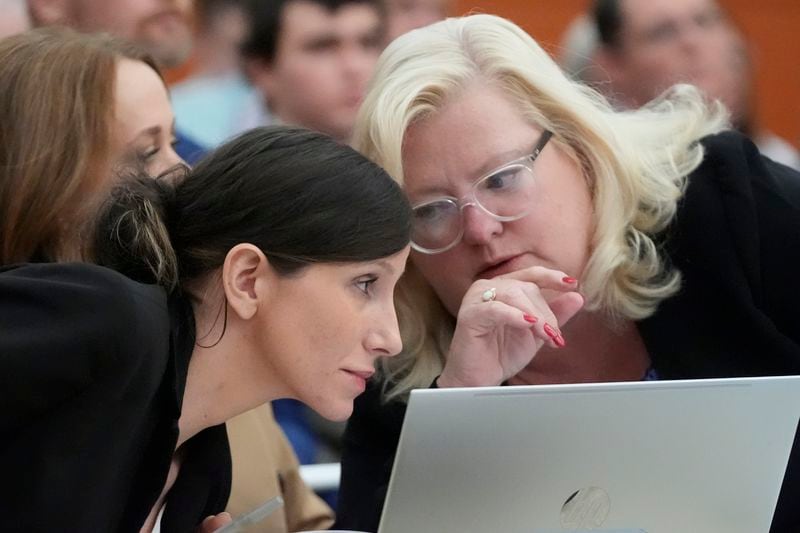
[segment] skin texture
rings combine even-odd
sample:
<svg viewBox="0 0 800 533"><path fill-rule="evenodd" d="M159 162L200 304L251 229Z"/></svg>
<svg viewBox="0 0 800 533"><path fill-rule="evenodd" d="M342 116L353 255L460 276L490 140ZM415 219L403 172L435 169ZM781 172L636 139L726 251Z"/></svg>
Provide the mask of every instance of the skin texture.
<svg viewBox="0 0 800 533"><path fill-rule="evenodd" d="M387 12L387 30L386 41L390 42L397 37L411 30L428 25L443 19L447 16L448 0L388 0L386 4Z"/></svg>
<svg viewBox="0 0 800 533"><path fill-rule="evenodd" d="M313 2L299 0L286 5L282 15L282 26L275 58L270 64L258 59L251 65L250 73L254 83L265 94L271 111L285 123L298 125L325 133L341 141L349 140L357 112L365 93L367 84L376 64L380 49L380 20L378 12L370 5L347 4L332 12Z"/></svg>
<svg viewBox="0 0 800 533"><path fill-rule="evenodd" d="M577 281L589 258L589 245L593 224L591 196L586 180L574 160L551 139L532 166L537 180L533 211L521 220L501 223L472 205L463 208L464 234L462 241L449 251L432 256L414 252L411 261L431 285L447 309L458 321L444 371L439 380L439 386L495 385L519 373L543 346L560 350L566 343L560 328L583 306L583 299L577 292ZM404 139L403 160L405 186L413 205L445 195L462 199L476 179L493 169L531 152L543 130L523 119L520 110L496 88L475 83L434 114L410 127ZM494 287L497 299L486 303L482 294Z"/></svg>
<svg viewBox="0 0 800 533"><path fill-rule="evenodd" d="M28 0L36 25L48 25L57 24L66 25L85 32L95 32L104 31L136 43L144 48L164 67L175 67L186 60L191 50L192 40L191 26L192 6L191 0Z"/></svg>
<svg viewBox="0 0 800 533"><path fill-rule="evenodd" d="M30 22L27 15L24 0L0 0L0 39L25 31L30 27Z"/></svg>
<svg viewBox="0 0 800 533"><path fill-rule="evenodd" d="M154 70L144 63L127 59L118 61L115 88L115 115L112 157L117 165L136 164L142 165L150 175L156 176L182 161L172 147L175 140L174 125L174 117L169 101L166 87Z"/></svg>
<svg viewBox="0 0 800 533"><path fill-rule="evenodd" d="M684 82L696 85L713 98L720 98L737 115L742 113L748 95L741 88L746 86L747 68L744 42L713 0L622 0L621 7L623 21L619 49L606 49L599 56L599 61L607 71L613 86L613 93L620 98L627 107L640 107L674 84Z"/></svg>
<svg viewBox="0 0 800 533"><path fill-rule="evenodd" d="M409 247L394 255L377 261L311 265L292 275L282 275L273 269L260 249L244 242L229 250L223 269L196 287L197 344L191 360L180 425L182 442L203 428L223 421L265 402L280 398L297 398L325 417L334 420L344 420L351 414L354 398L364 390L366 379L372 374L376 358L399 354L401 344L393 298L394 288L405 267ZM219 317L222 304L228 307L226 320Z"/></svg>
<svg viewBox="0 0 800 533"><path fill-rule="evenodd" d="M449 251L434 256L413 252L414 264L431 284L447 309L456 316L464 295L472 283L532 266L560 269L572 276L579 277L588 259L592 220L592 206L588 186L578 166L551 139L533 165L536 182L535 203L529 215L517 221L501 223L475 207L464 207L464 236L461 243ZM521 112L497 89L476 84L431 117L414 125L408 130L403 151L405 186L412 204L444 195L460 198L468 192L475 179L496 167L529 153L540 137L542 130L523 119Z"/></svg>
<svg viewBox="0 0 800 533"><path fill-rule="evenodd" d="M376 358L398 354L402 347L393 300L394 284L403 270L407 254L406 250L385 260L367 263L313 265L298 276L285 277L276 283L256 334L265 351L271 355L268 367L284 384L287 396L299 399L323 416L338 421L349 417L355 397L363 392L368 378L372 375Z"/></svg>
<svg viewBox="0 0 800 533"><path fill-rule="evenodd" d="M192 291L197 324L197 341L190 361L179 427L178 447L162 497L167 493L180 468L180 445L197 433L262 404L280 398L294 398L302 401L326 418L344 421L352 412L354 398L364 390L377 358L396 355L402 347L393 299L394 287L405 268L409 247L389 257L369 262L310 265L291 275L282 275L272 268L263 252L252 244L240 243L229 251L221 270L198 282ZM211 531L230 520L224 513L205 520L200 531ZM147 522L154 521L159 505L155 505Z"/></svg>

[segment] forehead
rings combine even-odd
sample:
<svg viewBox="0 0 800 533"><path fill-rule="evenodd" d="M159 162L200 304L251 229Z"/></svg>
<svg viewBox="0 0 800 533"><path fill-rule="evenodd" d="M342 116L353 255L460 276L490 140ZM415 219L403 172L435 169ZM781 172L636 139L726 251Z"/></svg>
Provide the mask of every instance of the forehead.
<svg viewBox="0 0 800 533"><path fill-rule="evenodd" d="M388 0L384 3L391 9L395 9L407 11L423 9L441 11L446 11L447 3L446 5L447 0Z"/></svg>
<svg viewBox="0 0 800 533"><path fill-rule="evenodd" d="M164 83L151 67L142 62L128 59L121 59L117 63L115 90L115 115L119 123L125 127L136 128L143 122L152 122L147 125L169 125L172 119L172 113Z"/></svg>
<svg viewBox="0 0 800 533"><path fill-rule="evenodd" d="M321 4L307 0L296 0L286 4L281 15L280 40L285 43L312 39L320 35L335 34L344 36L349 33L373 32L380 23L380 13L373 4L357 2L345 3L336 9L332 10Z"/></svg>
<svg viewBox="0 0 800 533"><path fill-rule="evenodd" d="M85 18L105 14L114 14L115 18L121 20L129 20L133 23L144 12L152 9L152 0L67 0L66 5L74 14L78 14Z"/></svg>
<svg viewBox="0 0 800 533"><path fill-rule="evenodd" d="M691 17L697 13L706 11L710 9L718 9L715 0L620 0L620 8L623 24L623 29L634 31L670 19Z"/></svg>
<svg viewBox="0 0 800 533"><path fill-rule="evenodd" d="M525 154L535 143L541 130L526 119L521 108L499 89L476 83L454 97L439 110L409 127L404 139L402 152L405 188L411 197L437 187L445 188L458 183L471 181L499 166Z"/></svg>

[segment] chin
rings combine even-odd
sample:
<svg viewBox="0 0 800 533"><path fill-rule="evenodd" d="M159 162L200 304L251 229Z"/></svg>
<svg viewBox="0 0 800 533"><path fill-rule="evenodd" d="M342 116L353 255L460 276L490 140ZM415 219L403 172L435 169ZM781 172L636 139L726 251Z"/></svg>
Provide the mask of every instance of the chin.
<svg viewBox="0 0 800 533"><path fill-rule="evenodd" d="M351 416L353 409L353 400L351 399L347 400L342 399L338 400L331 400L322 405L311 405L312 409L325 419L336 422L342 422L346 420Z"/></svg>

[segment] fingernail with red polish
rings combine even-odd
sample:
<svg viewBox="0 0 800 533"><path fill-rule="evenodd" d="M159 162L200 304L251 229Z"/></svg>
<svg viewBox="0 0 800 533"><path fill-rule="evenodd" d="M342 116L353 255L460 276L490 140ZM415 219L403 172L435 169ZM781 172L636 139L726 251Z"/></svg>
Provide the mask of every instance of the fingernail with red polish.
<svg viewBox="0 0 800 533"><path fill-rule="evenodd" d="M577 283L578 280L577 279L572 277L567 276L562 278L562 282L568 284L572 284Z"/></svg>
<svg viewBox="0 0 800 533"><path fill-rule="evenodd" d="M538 320L535 316L527 314L524 314L523 316L524 320L525 320L530 323L534 323L538 322Z"/></svg>
<svg viewBox="0 0 800 533"><path fill-rule="evenodd" d="M548 323L544 324L543 329L547 335L553 339L555 341L556 336L558 335L555 331Z"/></svg>
<svg viewBox="0 0 800 533"><path fill-rule="evenodd" d="M553 338L553 339L557 346L559 347L563 347L567 344L566 343L563 337L559 334Z"/></svg>

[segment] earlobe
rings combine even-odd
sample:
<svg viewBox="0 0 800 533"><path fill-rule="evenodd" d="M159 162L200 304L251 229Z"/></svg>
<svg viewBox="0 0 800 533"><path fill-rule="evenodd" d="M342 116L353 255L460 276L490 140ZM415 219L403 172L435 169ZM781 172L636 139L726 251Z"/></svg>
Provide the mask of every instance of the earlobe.
<svg viewBox="0 0 800 533"><path fill-rule="evenodd" d="M241 318L247 320L253 317L265 298L268 287L269 264L265 254L257 247L248 243L243 243L235 246L228 252L223 266L222 277L224 291L231 310Z"/></svg>

